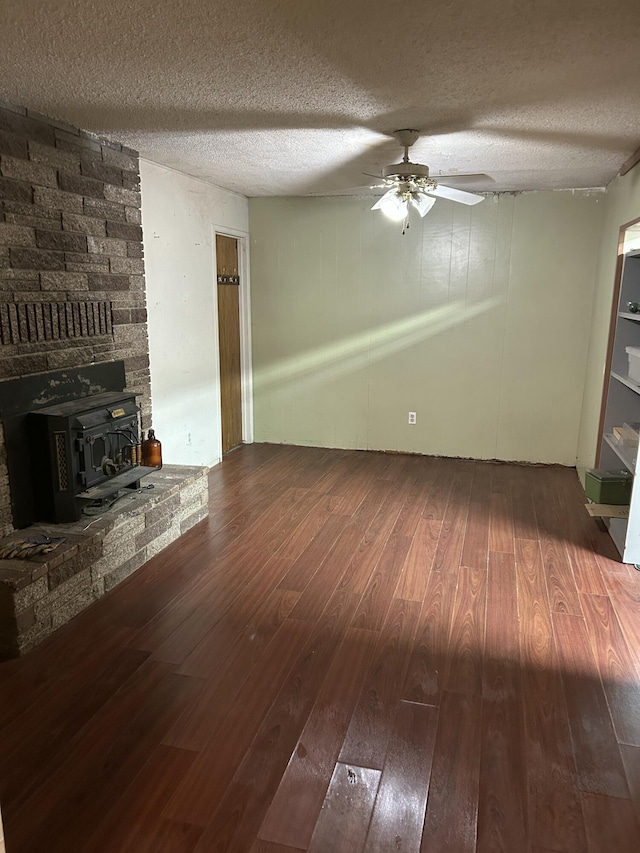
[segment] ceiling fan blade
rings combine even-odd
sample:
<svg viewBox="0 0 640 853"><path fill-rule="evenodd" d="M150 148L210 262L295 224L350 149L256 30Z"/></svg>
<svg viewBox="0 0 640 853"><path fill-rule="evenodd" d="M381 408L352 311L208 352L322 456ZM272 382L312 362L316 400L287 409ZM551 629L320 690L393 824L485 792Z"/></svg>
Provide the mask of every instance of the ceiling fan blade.
<svg viewBox="0 0 640 853"><path fill-rule="evenodd" d="M389 185L378 184L376 185L365 185L354 187L325 191L321 192L307 193L306 195L310 197L345 196L375 196L383 194L389 190Z"/></svg>
<svg viewBox="0 0 640 853"><path fill-rule="evenodd" d="M474 205L479 203L484 200L484 196L445 186L439 184L433 189L428 189L428 194L458 202L468 205Z"/></svg>
<svg viewBox="0 0 640 853"><path fill-rule="evenodd" d="M481 181L495 183L494 179L490 176L482 173L474 174L431 174L430 176L436 180L445 179L452 183L464 183Z"/></svg>

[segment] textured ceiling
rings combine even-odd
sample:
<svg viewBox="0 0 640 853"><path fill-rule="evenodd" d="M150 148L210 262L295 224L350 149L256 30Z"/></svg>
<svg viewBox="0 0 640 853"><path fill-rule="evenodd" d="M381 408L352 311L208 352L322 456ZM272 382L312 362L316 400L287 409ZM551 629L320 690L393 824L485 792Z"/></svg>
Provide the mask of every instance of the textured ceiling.
<svg viewBox="0 0 640 853"><path fill-rule="evenodd" d="M467 185L468 190L509 190L605 186L640 143L640 19L637 0L370 0L110 0L2 0L0 7L0 97L128 144L148 158L251 196L340 191L367 183L361 174L399 160L399 147L388 135L396 128L415 127L425 134L410 152L413 160L430 165L432 173L484 172L494 180Z"/></svg>

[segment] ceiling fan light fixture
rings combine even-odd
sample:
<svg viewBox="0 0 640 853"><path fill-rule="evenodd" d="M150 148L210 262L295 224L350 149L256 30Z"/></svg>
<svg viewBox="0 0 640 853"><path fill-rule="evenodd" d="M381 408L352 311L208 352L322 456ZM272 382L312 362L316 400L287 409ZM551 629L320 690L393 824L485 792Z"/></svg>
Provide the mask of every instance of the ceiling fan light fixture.
<svg viewBox="0 0 640 853"><path fill-rule="evenodd" d="M380 209L391 219L403 222L403 235L409 226L409 205L413 206L423 218L439 197L467 205L474 205L484 200L484 196L455 188L446 186L431 178L428 166L409 161L408 149L419 139L419 131L411 129L402 129L393 133L404 148L403 162L382 168L382 184L391 187L371 209Z"/></svg>
<svg viewBox="0 0 640 853"><path fill-rule="evenodd" d="M404 221L408 215L408 202L406 198L406 193L397 188L392 188L386 193L372 206L372 210L379 209L389 218L395 221Z"/></svg>
<svg viewBox="0 0 640 853"><path fill-rule="evenodd" d="M431 209L435 203L436 199L422 191L414 191L411 196L411 203L417 210L421 217L424 217Z"/></svg>

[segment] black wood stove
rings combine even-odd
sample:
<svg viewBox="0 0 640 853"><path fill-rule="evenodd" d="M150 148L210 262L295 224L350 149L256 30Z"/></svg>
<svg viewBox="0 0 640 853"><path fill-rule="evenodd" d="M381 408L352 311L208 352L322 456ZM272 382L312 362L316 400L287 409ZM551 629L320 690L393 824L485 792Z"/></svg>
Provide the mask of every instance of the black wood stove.
<svg viewBox="0 0 640 853"><path fill-rule="evenodd" d="M31 411L28 418L28 427L34 453L32 469L38 515L56 522L77 520L80 516L83 501L106 498L124 487L138 488L141 475L153 469L142 469L137 460L137 449L140 444L138 409L134 395L123 392L107 392Z"/></svg>
<svg viewBox="0 0 640 853"><path fill-rule="evenodd" d="M123 361L119 361L36 375L0 383L0 410L4 428L14 526L20 528L41 520L59 523L78 520L88 502L103 502L123 488L137 488L141 477L156 469L139 465L140 426L135 394L122 390L126 383Z"/></svg>

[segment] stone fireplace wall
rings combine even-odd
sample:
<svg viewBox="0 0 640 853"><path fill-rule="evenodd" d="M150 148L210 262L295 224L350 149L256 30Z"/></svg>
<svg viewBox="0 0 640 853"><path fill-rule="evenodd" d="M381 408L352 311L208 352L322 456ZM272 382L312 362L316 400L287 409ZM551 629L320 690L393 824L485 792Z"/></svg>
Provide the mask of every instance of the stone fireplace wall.
<svg viewBox="0 0 640 853"><path fill-rule="evenodd" d="M0 103L0 380L122 358L125 364L127 389L139 394L143 429L150 425L151 412L147 325L139 183L139 160L135 151L22 108ZM13 530L4 441L0 422L0 536Z"/></svg>

